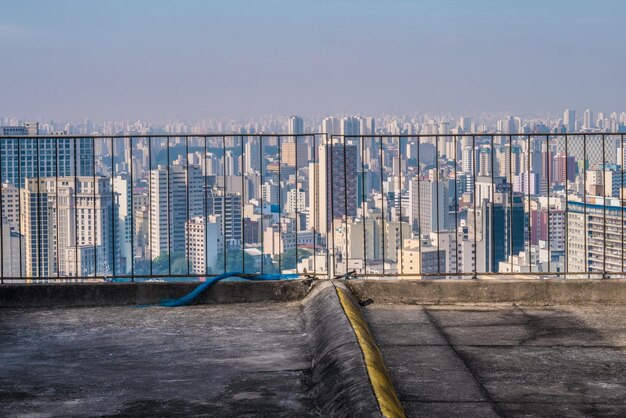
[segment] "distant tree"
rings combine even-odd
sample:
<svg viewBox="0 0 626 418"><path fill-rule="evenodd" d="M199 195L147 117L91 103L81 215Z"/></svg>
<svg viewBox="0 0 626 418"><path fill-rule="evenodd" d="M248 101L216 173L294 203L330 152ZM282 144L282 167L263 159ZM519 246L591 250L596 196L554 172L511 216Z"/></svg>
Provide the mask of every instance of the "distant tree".
<svg viewBox="0 0 626 418"><path fill-rule="evenodd" d="M170 258L169 254L163 254L159 256L152 261L152 273L155 275L180 274L187 274L188 270L187 269L188 262L184 254L180 253L172 253L171 258L171 269L170 266ZM146 272L149 273L150 269L148 262L148 264Z"/></svg>
<svg viewBox="0 0 626 418"><path fill-rule="evenodd" d="M226 272L256 273L261 270L257 267L257 257L246 255L244 257L244 252L240 249L232 249L226 251ZM210 273L221 273L224 269L224 252L219 252L215 265L210 268ZM245 265L241 266L243 262Z"/></svg>
<svg viewBox="0 0 626 418"><path fill-rule="evenodd" d="M291 270L296 269L297 263L310 256L312 252L306 249L299 248L297 249L291 249L284 252L279 256L274 256L274 262L279 265L281 270ZM296 252L297 254L297 260L296 257Z"/></svg>

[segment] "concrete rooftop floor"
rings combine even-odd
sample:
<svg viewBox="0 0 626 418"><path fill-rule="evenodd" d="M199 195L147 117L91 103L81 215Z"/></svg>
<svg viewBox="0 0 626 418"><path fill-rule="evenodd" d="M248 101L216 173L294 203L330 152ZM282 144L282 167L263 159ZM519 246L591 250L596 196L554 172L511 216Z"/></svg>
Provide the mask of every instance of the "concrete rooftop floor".
<svg viewBox="0 0 626 418"><path fill-rule="evenodd" d="M144 308L116 307L0 310L0 416L160 416L167 415L190 416L307 416L316 415L317 409L308 395L308 381L311 361L304 339L303 324L298 303L201 305L175 309L155 307Z"/></svg>
<svg viewBox="0 0 626 418"><path fill-rule="evenodd" d="M483 417L562 416L574 417L593 416L626 416L626 307L522 306L508 304L435 306L370 304L363 311L382 351L393 382L408 416L479 416Z"/></svg>
<svg viewBox="0 0 626 418"><path fill-rule="evenodd" d="M338 282L323 281L311 284L306 281L262 283L225 283L215 286L200 300L203 304L181 308L133 307L142 303L154 303L165 295L183 295L194 285L148 284L0 287L0 416L31 417L66 416L323 416L334 410L337 416L379 416L375 403L360 395L371 389L360 353L333 288ZM372 280L348 282L376 340L407 416L573 416L626 416L626 310L624 281L499 283L495 282L385 282ZM89 305L69 307L68 302Z"/></svg>

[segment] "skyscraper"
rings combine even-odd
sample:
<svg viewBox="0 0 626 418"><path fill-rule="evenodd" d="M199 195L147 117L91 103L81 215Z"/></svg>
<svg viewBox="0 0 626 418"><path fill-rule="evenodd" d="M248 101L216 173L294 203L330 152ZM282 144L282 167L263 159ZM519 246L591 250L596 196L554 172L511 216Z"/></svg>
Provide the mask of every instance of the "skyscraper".
<svg viewBox="0 0 626 418"><path fill-rule="evenodd" d="M288 133L291 135L296 135L303 134L304 132L304 128L303 121L302 117L294 115L289 117L288 122Z"/></svg>
<svg viewBox="0 0 626 418"><path fill-rule="evenodd" d="M58 236L56 240L50 239L52 245L58 244L57 252L59 275L64 276L76 276L83 277L97 274L126 273L125 269L119 265L119 247L113 244L117 241L117 218L115 217L117 200L115 195L111 193L111 186L110 179L103 177L83 176L76 177L71 176L60 178L58 182L53 178L48 179L48 186L50 197L50 207L56 207L59 223L55 232ZM52 218L54 211L49 211L49 222L53 225Z"/></svg>
<svg viewBox="0 0 626 418"><path fill-rule="evenodd" d="M323 119L321 127L321 132L326 133L329 137L332 135L340 135L340 119L330 116Z"/></svg>
<svg viewBox="0 0 626 418"><path fill-rule="evenodd" d="M471 206L468 210L469 243L476 238L475 258L475 269L480 272L498 272L500 261L506 260L508 255L517 254L524 249L524 224L525 218L523 202L523 196L517 192L512 195L513 204L512 208L509 201L511 197L509 193L496 191L490 199L483 199L477 205L476 210Z"/></svg>
<svg viewBox="0 0 626 418"><path fill-rule="evenodd" d="M564 111L563 120L563 125L564 125L567 132L574 132L575 130L575 121L576 117L575 114L575 110L571 109L567 109Z"/></svg>
<svg viewBox="0 0 626 418"><path fill-rule="evenodd" d="M466 133L470 132L471 128L471 118L466 116L464 116L459 118L459 128L464 132L462 133Z"/></svg>
<svg viewBox="0 0 626 418"><path fill-rule="evenodd" d="M566 248L568 254L567 261L567 272L591 272L600 273L604 271L615 272L621 271L626 258L621 242L626 231L623 225L624 213L620 200L615 198L599 199L595 198L593 202L571 201L567 202L567 219L566 226L568 230ZM609 228L604 228L605 223L612 226Z"/></svg>
<svg viewBox="0 0 626 418"><path fill-rule="evenodd" d="M360 135L360 120L355 117L343 117L340 122L340 135L348 136L351 135Z"/></svg>
<svg viewBox="0 0 626 418"><path fill-rule="evenodd" d="M357 210L357 159L358 149L356 145L348 144L330 144L320 146L319 150L318 189L319 208L317 212L319 216L315 227L318 232L326 234L329 229L333 219L340 219L346 216L355 218Z"/></svg>
<svg viewBox="0 0 626 418"><path fill-rule="evenodd" d="M186 169L185 165L175 163L167 167L161 166L151 171L150 179L151 197L151 213L150 217L151 229L150 249L152 260L161 255L172 254L184 254L186 249L185 230L185 223L189 218L203 215L204 207L204 184L200 166L189 165Z"/></svg>
<svg viewBox="0 0 626 418"><path fill-rule="evenodd" d="M219 254L223 251L223 244L222 221L220 216L208 215L206 218L202 216L194 217L188 220L185 225L186 239L189 244L186 249L186 256L189 262L189 269L190 273L199 274L203 274L214 269Z"/></svg>
<svg viewBox="0 0 626 418"><path fill-rule="evenodd" d="M240 194L228 192L225 196L223 193L215 194L213 198L213 214L221 217L223 225L222 230L224 240L226 245L230 247L236 247L240 246L243 238L242 198Z"/></svg>
<svg viewBox="0 0 626 418"><path fill-rule="evenodd" d="M429 179L412 179L409 184L409 217L413 230L421 235L429 234L434 231L439 231L446 230L449 226L448 189L446 183L442 181L436 182Z"/></svg>
<svg viewBox="0 0 626 418"><path fill-rule="evenodd" d="M281 159L282 163L289 167L296 167L296 161L298 168L305 167L308 163L308 150L305 137L296 137L288 139L281 143Z"/></svg>
<svg viewBox="0 0 626 418"><path fill-rule="evenodd" d="M474 176L474 154L475 156L474 148L468 146L463 149L462 155L462 159L461 164L462 172L467 173Z"/></svg>
<svg viewBox="0 0 626 418"><path fill-rule="evenodd" d="M46 179L27 179L21 193L21 205L22 209L20 213L20 232L23 236L25 277L49 277L55 272L54 251L52 240L54 236L53 226L51 222L53 209L49 206L51 202L48 197L48 190Z"/></svg>
<svg viewBox="0 0 626 418"><path fill-rule="evenodd" d="M56 138L0 138L0 165L3 169L0 173L0 182L6 182L23 187L25 178L39 178L59 176L94 176L94 138Z"/></svg>
<svg viewBox="0 0 626 418"><path fill-rule="evenodd" d="M595 123L593 115L593 112L589 109L588 109L584 112L583 117L583 129L591 129L595 128Z"/></svg>

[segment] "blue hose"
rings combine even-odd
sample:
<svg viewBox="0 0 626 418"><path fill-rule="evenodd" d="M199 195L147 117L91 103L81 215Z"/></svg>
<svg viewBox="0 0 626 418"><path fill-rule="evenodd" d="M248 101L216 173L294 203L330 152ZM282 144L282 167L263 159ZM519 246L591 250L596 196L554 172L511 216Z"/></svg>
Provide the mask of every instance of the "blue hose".
<svg viewBox="0 0 626 418"><path fill-rule="evenodd" d="M241 277L243 273L237 272L227 272L211 278L202 283L189 293L181 298L175 299L166 299L161 301L159 305L166 307L178 307L192 304L202 293L219 281L233 277L240 277L246 280L287 280L296 279L300 276L296 274L257 274L259 275Z"/></svg>

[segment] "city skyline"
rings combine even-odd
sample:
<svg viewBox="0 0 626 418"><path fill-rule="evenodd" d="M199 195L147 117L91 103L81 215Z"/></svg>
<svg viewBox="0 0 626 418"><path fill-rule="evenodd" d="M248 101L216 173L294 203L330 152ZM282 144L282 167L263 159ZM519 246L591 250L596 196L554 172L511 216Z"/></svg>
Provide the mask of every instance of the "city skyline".
<svg viewBox="0 0 626 418"><path fill-rule="evenodd" d="M288 118L289 134L232 133L223 135L173 134L162 136L66 136L61 133L35 138L40 125L0 126L4 155L0 160L3 278L14 280L97 280L105 276L124 277L213 274L234 269L245 271L306 271L331 275L352 270L360 274L394 274L438 278L459 274L534 273L537 277L603 273L626 261L622 201L626 187L624 172L624 134L605 133L604 129L625 131L626 113L606 115L585 111L581 117L566 109L559 129L552 131L544 125L527 126L521 118L508 116L497 121L498 134L474 134L476 123L464 117L451 126L448 122L416 124L421 133L379 133L374 119L361 117L325 118L320 125L329 135L303 133L304 126L299 116ZM565 122L572 123L581 135L565 136ZM383 130L414 129L411 124L403 126L396 120Z"/></svg>
<svg viewBox="0 0 626 418"><path fill-rule="evenodd" d="M325 133L330 135L377 134L429 135L436 134L459 134L463 133L488 134L502 133L511 134L545 133L560 134L568 132L594 133L626 133L626 111L598 112L591 108L578 113L575 109L565 109L561 114L532 116L500 113L480 113L476 116L447 114L359 115L290 116L272 115L249 119L217 118L209 117L194 121L171 120L166 122L134 121L95 121L90 118L76 121L52 120L38 122L21 118L0 116L0 134L8 136L36 130L41 135L69 135L84 134L88 136L108 135L219 134L282 134Z"/></svg>

